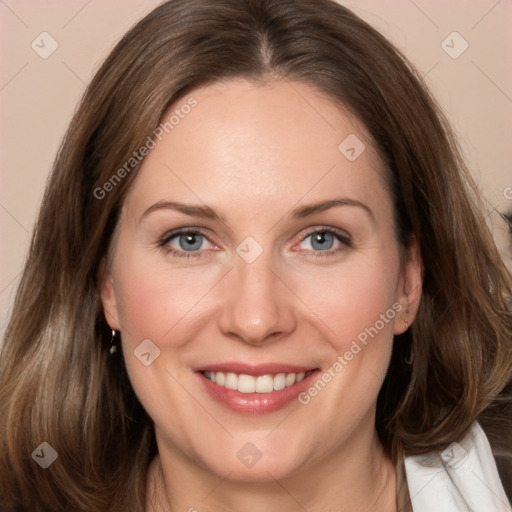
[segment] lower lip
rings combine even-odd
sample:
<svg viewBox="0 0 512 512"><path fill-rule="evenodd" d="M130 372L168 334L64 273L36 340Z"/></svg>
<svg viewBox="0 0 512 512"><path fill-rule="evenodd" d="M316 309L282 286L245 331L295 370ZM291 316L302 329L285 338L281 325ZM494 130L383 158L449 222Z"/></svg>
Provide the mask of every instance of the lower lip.
<svg viewBox="0 0 512 512"><path fill-rule="evenodd" d="M284 389L267 393L243 393L215 384L199 372L197 374L211 397L222 405L235 412L249 414L262 414L277 411L297 399L298 395L309 387L311 382L318 376L321 370L315 370L301 381L291 386L285 387Z"/></svg>

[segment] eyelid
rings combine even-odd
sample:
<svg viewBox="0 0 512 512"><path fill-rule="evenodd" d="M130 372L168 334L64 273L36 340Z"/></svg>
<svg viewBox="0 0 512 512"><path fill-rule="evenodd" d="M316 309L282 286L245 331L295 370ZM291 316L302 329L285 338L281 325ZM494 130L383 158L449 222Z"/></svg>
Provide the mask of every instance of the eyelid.
<svg viewBox="0 0 512 512"><path fill-rule="evenodd" d="M299 241L295 243L292 249L293 251L298 253L303 252L308 257L313 256L314 258L331 257L338 255L340 255L352 247L353 247L351 235L347 232L333 226L317 226L306 229L308 230L302 235ZM341 247L319 251L308 249L304 250L300 249L294 249L297 245L302 243L309 237L316 233L329 233L333 234L340 244Z"/></svg>
<svg viewBox="0 0 512 512"><path fill-rule="evenodd" d="M209 239L205 229L204 228L189 226L183 227L173 229L166 232L160 237L160 240L168 240L180 234L193 233L201 234L202 235Z"/></svg>
<svg viewBox="0 0 512 512"><path fill-rule="evenodd" d="M325 226L320 225L315 227L307 228L306 232L302 235L301 242L305 240L309 236L316 233L323 232L328 232L333 234L337 236L341 239L346 243L352 243L352 238L350 234L344 230L342 230L333 226L329 226L325 225Z"/></svg>
<svg viewBox="0 0 512 512"><path fill-rule="evenodd" d="M168 246L171 240L181 235L187 234L189 233L201 235L211 244L217 248L217 245L211 238L204 228L190 226L177 228L166 232L157 239L157 247L162 249L171 254L184 257L199 257L204 253L214 249L204 249L193 251L187 251L179 250L173 247Z"/></svg>
<svg viewBox="0 0 512 512"><path fill-rule="evenodd" d="M157 240L157 246L178 257L195 257L197 258L206 253L210 253L213 249L202 249L194 251L187 251L176 249L172 247L167 247L170 241L180 235L189 233L198 234L205 237L208 242L218 248L218 244L215 243L205 229L200 227L187 226L178 228L168 231ZM336 249L332 249L321 251L306 251L309 253L313 253L320 256L325 256L345 250L352 245L352 238L350 234L344 230L333 226L321 225L305 228L300 236L299 241L294 243L293 247L305 241L310 236L314 234L323 232L332 233L344 247Z"/></svg>

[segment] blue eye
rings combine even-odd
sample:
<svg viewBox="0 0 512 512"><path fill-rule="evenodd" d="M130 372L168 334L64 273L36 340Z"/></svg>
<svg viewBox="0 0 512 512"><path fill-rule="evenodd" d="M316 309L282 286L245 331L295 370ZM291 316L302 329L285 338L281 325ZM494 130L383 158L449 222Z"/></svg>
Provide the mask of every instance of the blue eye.
<svg viewBox="0 0 512 512"><path fill-rule="evenodd" d="M333 234L329 232L318 232L310 235L311 239L311 245L313 249L322 251L331 249L334 246L335 238Z"/></svg>
<svg viewBox="0 0 512 512"><path fill-rule="evenodd" d="M158 242L158 246L166 252L171 254L176 257L197 258L211 255L211 249L215 250L215 246L206 235L197 230L182 230L168 233L161 238ZM339 231L334 228L318 228L303 237L300 243L301 248L311 252L317 256L329 256L342 252L351 246L351 237L343 231Z"/></svg>
<svg viewBox="0 0 512 512"><path fill-rule="evenodd" d="M166 235L160 240L158 245L164 249L167 252L179 257L198 257L202 255L205 250L212 248L212 244L205 235L197 231L182 231L176 232Z"/></svg>
<svg viewBox="0 0 512 512"><path fill-rule="evenodd" d="M193 251L200 250L203 243L204 239L203 235L196 233L187 233L185 234L181 234L176 237L179 243L179 247L183 250L188 251Z"/></svg>
<svg viewBox="0 0 512 512"><path fill-rule="evenodd" d="M318 229L306 235L300 244L307 244L303 249L310 250L316 253L324 253L320 255L328 255L340 252L350 246L350 237L337 232L332 229Z"/></svg>

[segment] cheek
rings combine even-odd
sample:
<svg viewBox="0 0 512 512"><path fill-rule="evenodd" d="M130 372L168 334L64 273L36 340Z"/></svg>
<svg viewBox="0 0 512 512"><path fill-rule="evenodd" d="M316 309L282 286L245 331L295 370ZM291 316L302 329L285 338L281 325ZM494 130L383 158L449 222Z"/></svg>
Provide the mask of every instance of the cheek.
<svg viewBox="0 0 512 512"><path fill-rule="evenodd" d="M188 316L214 286L217 275L215 268L174 268L165 263L165 257L156 263L153 258L137 257L136 253L133 257L121 258L119 262L118 283L116 294L121 323L125 335L123 339L131 345L147 338L157 340L159 344L163 340L173 339L169 334L177 325L184 321Z"/></svg>
<svg viewBox="0 0 512 512"><path fill-rule="evenodd" d="M181 372L180 362L184 348L196 335L201 326L196 316L204 298L213 287L218 279L214 269L197 271L173 268L162 258L156 263L144 253L137 254L136 250L118 259L115 269L116 295L121 326L122 349L131 384L144 407L157 424L171 425L182 436L186 436L186 429L178 418L170 418L162 411L181 410L185 418L198 413L189 396L177 382L185 382L188 376ZM142 354L149 352L149 364L145 366ZM155 346L148 345L147 339Z"/></svg>
<svg viewBox="0 0 512 512"><path fill-rule="evenodd" d="M320 320L315 323L322 331L331 348L331 356L319 379L299 397L299 401L311 410L319 424L328 424L333 432L342 432L347 435L365 418L370 417L389 364L393 341L393 323L402 306L396 301L396 288L399 272L399 260L391 251L388 258L371 258L343 269L335 269L328 275L323 271L316 276L309 272L308 280L303 282L302 292L315 316Z"/></svg>
<svg viewBox="0 0 512 512"><path fill-rule="evenodd" d="M346 266L333 267L327 270L323 268L297 276L296 280L298 292L313 313L324 323L326 335L339 355L349 349L353 340L358 340L363 344L370 339L389 340L393 337L393 322L401 305L396 302L396 290L399 277L399 254L390 246L389 250L363 258L354 259L354 263L348 262ZM387 350L389 346L382 349Z"/></svg>
<svg viewBox="0 0 512 512"><path fill-rule="evenodd" d="M340 431L348 431L372 410L388 368L393 342L393 323L402 307L397 301L396 293L399 276L399 253L391 243L388 248L381 246L379 250L354 259L328 271L324 268L297 279L302 285L300 293L318 320L316 324L322 331L331 348L328 364L320 378L323 382L315 382L301 398L303 404L311 402L316 416ZM340 409L344 411L343 417L339 416Z"/></svg>

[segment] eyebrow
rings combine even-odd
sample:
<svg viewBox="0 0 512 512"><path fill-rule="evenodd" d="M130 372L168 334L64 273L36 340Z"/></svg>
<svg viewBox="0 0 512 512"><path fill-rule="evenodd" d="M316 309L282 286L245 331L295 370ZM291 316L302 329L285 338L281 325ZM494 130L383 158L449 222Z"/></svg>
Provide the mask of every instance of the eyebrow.
<svg viewBox="0 0 512 512"><path fill-rule="evenodd" d="M301 219L327 210L336 207L348 206L351 207L358 207L364 210L370 217L375 222L375 217L371 209L365 204L360 201L349 198L338 198L307 205L304 205L293 210L287 215L291 219ZM214 209L208 206L190 205L173 201L159 201L145 210L141 217L141 220L152 212L164 209L175 210L187 215L213 220L221 221L225 223L224 217Z"/></svg>
<svg viewBox="0 0 512 512"><path fill-rule="evenodd" d="M290 213L289 217L293 219L301 219L314 214L322 212L335 207L349 206L352 207L358 207L364 210L370 217L375 222L375 217L372 210L365 204L358 200L347 198L337 198L330 200L302 206L294 210Z"/></svg>
<svg viewBox="0 0 512 512"><path fill-rule="evenodd" d="M140 219L141 220L152 212L164 209L175 210L187 215L197 217L225 222L224 218L217 212L213 209L207 206L192 205L171 201L159 201L145 210Z"/></svg>

